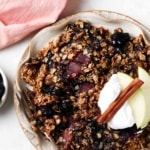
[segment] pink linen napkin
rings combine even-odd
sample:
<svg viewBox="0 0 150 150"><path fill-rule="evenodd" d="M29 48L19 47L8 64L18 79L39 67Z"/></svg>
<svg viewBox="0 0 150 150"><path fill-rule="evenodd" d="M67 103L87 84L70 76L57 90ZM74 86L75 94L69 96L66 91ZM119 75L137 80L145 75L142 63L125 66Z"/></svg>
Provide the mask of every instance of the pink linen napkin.
<svg viewBox="0 0 150 150"><path fill-rule="evenodd" d="M66 4L67 0L0 0L0 49L1 49L10 45L22 39L31 33L31 32L41 28L45 26L55 22L60 14L64 8Z"/></svg>

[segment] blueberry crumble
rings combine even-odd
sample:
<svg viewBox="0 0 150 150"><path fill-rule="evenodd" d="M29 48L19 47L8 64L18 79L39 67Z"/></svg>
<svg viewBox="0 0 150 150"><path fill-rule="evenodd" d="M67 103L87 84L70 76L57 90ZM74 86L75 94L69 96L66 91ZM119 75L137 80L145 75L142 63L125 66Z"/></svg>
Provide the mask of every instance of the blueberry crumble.
<svg viewBox="0 0 150 150"><path fill-rule="evenodd" d="M66 26L63 33L56 40L50 41L48 46L39 51L35 57L31 57L28 61L23 64L20 71L21 78L28 84L33 87L33 102L36 108L31 112L33 112L29 119L32 127L35 130L52 137L60 150L133 150L150 149L150 125L144 128L143 132L139 132L135 125L133 127L120 130L113 130L106 124L98 124L97 119L100 116L101 112L97 105L97 103L100 92L104 85L109 79L111 75L120 71L130 75L134 78L137 77L137 67L141 66L150 74L150 46L145 43L142 35L135 37L131 36L130 34L125 32L120 28L115 29L112 34L107 28L94 26L90 23L79 20Z"/></svg>

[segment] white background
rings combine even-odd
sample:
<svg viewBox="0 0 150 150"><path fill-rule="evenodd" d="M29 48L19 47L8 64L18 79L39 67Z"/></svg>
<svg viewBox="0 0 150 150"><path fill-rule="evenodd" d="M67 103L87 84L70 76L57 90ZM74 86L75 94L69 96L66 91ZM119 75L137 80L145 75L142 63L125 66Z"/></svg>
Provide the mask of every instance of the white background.
<svg viewBox="0 0 150 150"><path fill-rule="evenodd" d="M6 105L5 106L1 111L0 109L0 150L34 150L34 148L33 147L25 136L20 126L19 125L14 108L13 101L13 84L17 66L21 56L26 48L28 43L34 34L32 34L27 38L21 41L14 45L4 49L0 51L0 66L4 71L6 74L8 78L9 86L9 93ZM68 0L68 3L64 11L61 15L61 17L64 17L71 14L82 11L87 10L110 10L122 13L131 17L139 21L146 26L150 28L150 1L148 0Z"/></svg>

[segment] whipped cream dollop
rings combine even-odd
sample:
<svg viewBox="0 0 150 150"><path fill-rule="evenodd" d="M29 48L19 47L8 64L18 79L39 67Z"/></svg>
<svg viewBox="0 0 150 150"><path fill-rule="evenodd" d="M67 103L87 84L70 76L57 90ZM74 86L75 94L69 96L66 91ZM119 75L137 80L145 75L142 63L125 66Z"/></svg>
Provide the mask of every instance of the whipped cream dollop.
<svg viewBox="0 0 150 150"><path fill-rule="evenodd" d="M121 88L117 74L113 74L110 79L104 86L100 93L100 95L98 101L98 105L101 111L101 113L105 113L104 112L108 107L119 95L122 89ZM135 123L132 112L130 105L129 106L128 102L125 102L123 105L117 112L114 116L108 123L109 127L113 129L124 129L130 127L132 127L134 124Z"/></svg>

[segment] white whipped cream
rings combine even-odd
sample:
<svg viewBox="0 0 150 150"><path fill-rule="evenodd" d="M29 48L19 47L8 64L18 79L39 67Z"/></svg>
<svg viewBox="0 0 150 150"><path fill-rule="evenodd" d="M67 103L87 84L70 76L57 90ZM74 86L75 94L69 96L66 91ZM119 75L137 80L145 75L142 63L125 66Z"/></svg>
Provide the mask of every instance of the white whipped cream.
<svg viewBox="0 0 150 150"><path fill-rule="evenodd" d="M103 113L108 107L119 95L121 91L122 90L120 85L119 80L116 74L113 74L110 79L104 86L100 94L98 101L98 105L101 110L101 113ZM132 127L135 122L133 116L131 108L127 101L118 111L114 116L108 123L109 127L113 129L124 129L130 127Z"/></svg>

